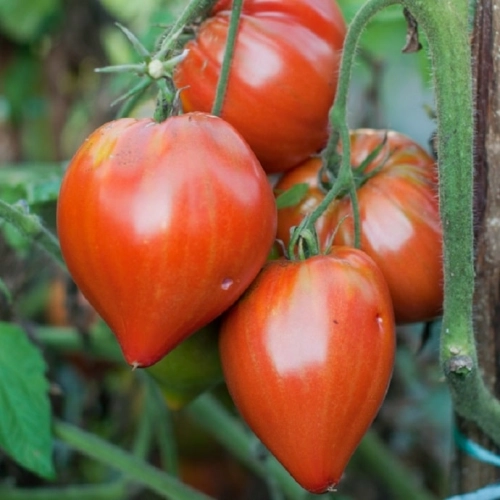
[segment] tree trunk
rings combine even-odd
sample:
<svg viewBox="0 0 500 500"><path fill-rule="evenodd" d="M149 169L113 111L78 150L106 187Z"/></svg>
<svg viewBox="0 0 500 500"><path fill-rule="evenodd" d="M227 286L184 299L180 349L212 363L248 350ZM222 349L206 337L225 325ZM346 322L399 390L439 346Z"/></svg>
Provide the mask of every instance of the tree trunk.
<svg viewBox="0 0 500 500"><path fill-rule="evenodd" d="M500 393L500 177L500 56L500 0L478 0L472 41L474 58L473 69L475 81L474 90L476 94L475 157L475 212L476 278L474 305L475 312L474 327L477 343L479 362L486 384L498 397ZM500 480L500 469L482 462L457 450L453 479L453 488L458 493L471 492ZM467 438L496 453L500 452L492 443L474 424L458 419L457 424L459 429Z"/></svg>

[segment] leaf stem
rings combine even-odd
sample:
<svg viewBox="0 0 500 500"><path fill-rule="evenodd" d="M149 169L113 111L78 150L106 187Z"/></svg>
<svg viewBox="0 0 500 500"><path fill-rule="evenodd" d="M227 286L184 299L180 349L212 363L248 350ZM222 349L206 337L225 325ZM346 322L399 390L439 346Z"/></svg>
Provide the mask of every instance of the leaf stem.
<svg viewBox="0 0 500 500"><path fill-rule="evenodd" d="M217 85L215 98L211 113L216 116L219 116L221 112L225 96L235 47L236 43L237 35L242 8L243 0L233 0L232 9L223 61L221 66L221 70Z"/></svg>
<svg viewBox="0 0 500 500"><path fill-rule="evenodd" d="M0 218L11 224L24 236L32 240L57 262L65 270L65 265L62 256L57 238L47 229L43 225L37 215L29 214L28 207L19 203L15 205L11 205L0 199Z"/></svg>
<svg viewBox="0 0 500 500"><path fill-rule="evenodd" d="M174 477L158 469L116 446L101 439L93 434L84 431L75 426L57 420L54 425L54 432L57 437L86 456L122 472L126 478L147 487L162 497L171 500L214 500L204 494L195 490L184 484Z"/></svg>

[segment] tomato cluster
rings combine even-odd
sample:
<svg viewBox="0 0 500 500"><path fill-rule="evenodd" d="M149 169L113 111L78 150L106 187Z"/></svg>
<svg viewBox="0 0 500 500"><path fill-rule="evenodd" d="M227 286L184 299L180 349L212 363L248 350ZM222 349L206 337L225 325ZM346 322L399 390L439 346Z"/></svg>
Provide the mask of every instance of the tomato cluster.
<svg viewBox="0 0 500 500"><path fill-rule="evenodd" d="M328 188L322 157L313 155L326 145L329 109L334 98L345 25L335 0L245 0L221 119L210 114L221 67L230 11L228 0L220 0L188 46L189 52L173 74L185 113L160 122L124 118L102 126L89 137L72 159L61 187L57 218L62 251L74 280L117 337L127 363L141 368L156 364L183 341L218 318L220 359L227 386L239 411L254 432L303 487L316 494L335 488L347 463L377 413L390 381L395 354L395 322L423 321L440 314L442 300L441 233L436 192L437 181L434 161L410 139L394 132L359 130L351 133L352 164L356 177L361 227L361 249L355 249L352 198L342 192L309 230L297 238L302 251L274 259L267 258L276 239L288 246L291 232L320 204ZM308 191L294 206L277 210L274 194L305 183ZM284 172L274 193L266 173ZM319 250L311 251L310 238L315 239ZM165 370L151 371L160 380ZM374 150L379 154L366 161Z"/></svg>

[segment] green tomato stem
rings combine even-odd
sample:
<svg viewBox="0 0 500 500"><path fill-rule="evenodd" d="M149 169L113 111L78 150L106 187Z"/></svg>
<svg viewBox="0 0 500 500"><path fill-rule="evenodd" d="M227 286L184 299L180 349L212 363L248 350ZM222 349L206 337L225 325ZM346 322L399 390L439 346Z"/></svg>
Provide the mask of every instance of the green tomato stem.
<svg viewBox="0 0 500 500"><path fill-rule="evenodd" d="M243 0L233 0L232 10L230 20L223 61L221 66L221 70L217 85L215 98L212 109L212 114L216 116L220 115L224 101L231 67L232 60L236 43L237 35L242 8Z"/></svg>
<svg viewBox="0 0 500 500"><path fill-rule="evenodd" d="M348 190L351 200L354 222L354 244L355 248L360 248L361 225L356 187L351 167L350 135L347 120L347 112L348 96L353 65L360 36L369 22L379 11L388 6L397 3L397 0L370 0L359 9L349 26L344 43L339 75L339 79L334 104L330 111L329 119L331 132L328 143L323 156L325 162L330 171L337 174L337 182L342 183ZM313 223L321 216L330 204L338 195L334 185L322 202L310 216ZM342 151L340 158L337 152L339 141L341 141Z"/></svg>
<svg viewBox="0 0 500 500"><path fill-rule="evenodd" d="M322 155L324 164L334 175L335 181L326 195L316 208L294 231L289 246L289 255L293 255L293 250L305 228L311 230L315 223L327 209L330 204L342 193L347 191L351 199L355 229L354 244L356 248L360 247L361 224L357 199L356 187L351 167L350 155L350 136L347 121L347 107L348 93L354 60L360 36L368 23L379 11L388 6L399 2L397 0L371 0L362 6L350 23L344 43L339 73L338 85L334 102L329 114L329 119L331 131L328 143ZM341 156L336 152L340 139L342 146Z"/></svg>
<svg viewBox="0 0 500 500"><path fill-rule="evenodd" d="M473 328L474 265L473 258L473 102L471 64L472 60L469 39L469 6L467 0L402 0L427 36L432 64L434 69L434 85L437 105L440 208L443 228L444 274L444 308L440 352L441 362L450 388L454 409L461 416L474 422L499 445L500 443L500 404L485 386L478 364Z"/></svg>
<svg viewBox="0 0 500 500"><path fill-rule="evenodd" d="M20 204L12 205L0 200L0 218L11 224L24 236L32 240L60 265L65 270L65 265L62 256L57 238L46 228L42 224L38 216L29 213L28 208Z"/></svg>
<svg viewBox="0 0 500 500"><path fill-rule="evenodd" d="M217 0L190 0L188 4L180 15L169 29L168 33L162 41L160 47L159 51L155 54L154 58L162 59L173 47L182 31L186 25L195 21L198 17L202 16L211 9Z"/></svg>
<svg viewBox="0 0 500 500"><path fill-rule="evenodd" d="M163 498L174 500L214 500L182 483L174 477L158 469L116 446L101 439L92 433L86 432L72 425L57 420L54 425L54 432L57 437L86 456L122 472L127 479L142 485L153 491Z"/></svg>

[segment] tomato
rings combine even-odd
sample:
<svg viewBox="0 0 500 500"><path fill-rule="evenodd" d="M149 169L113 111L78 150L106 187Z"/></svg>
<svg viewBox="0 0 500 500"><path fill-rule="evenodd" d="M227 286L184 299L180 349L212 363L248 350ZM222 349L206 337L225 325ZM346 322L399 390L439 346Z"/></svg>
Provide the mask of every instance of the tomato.
<svg viewBox="0 0 500 500"><path fill-rule="evenodd" d="M158 362L147 369L157 382L170 409L179 410L199 395L223 381L222 371L218 349L219 322L215 321L199 330L184 341Z"/></svg>
<svg viewBox="0 0 500 500"><path fill-rule="evenodd" d="M267 172L283 171L298 164L323 146L327 140L328 112L334 100L341 54L346 27L336 0L294 0L245 0L243 7L230 75L221 116L235 127L248 142ZM212 107L225 47L232 1L224 0L216 4L210 17L201 25L195 39L185 45L189 51L186 58L177 66L174 76L175 85L182 90L180 97L185 111L195 110L209 112Z"/></svg>
<svg viewBox="0 0 500 500"><path fill-rule="evenodd" d="M416 143L400 133L389 131L387 141L380 153L368 167L366 173L384 164L379 171L357 190L361 221L361 248L374 259L384 274L390 288L397 322L406 323L428 320L440 314L443 300L442 233L439 212L437 186L437 171L434 160ZM312 158L283 176L276 186L277 191L286 190L297 183L307 183L310 187L306 195L297 206L279 210L277 237L287 244L289 240L289 228L299 224L305 214L312 212L326 195L318 186L318 174L321 164L320 158ZM317 222L316 227L321 242L324 246L337 227L334 244L354 246L354 223L350 198L347 196L334 202ZM353 166L358 166L383 140L385 131L362 129L351 132L351 161Z"/></svg>
<svg viewBox="0 0 500 500"><path fill-rule="evenodd" d="M395 327L390 295L382 273L365 253L349 247L334 247L329 255L316 256L303 261L276 260L267 264L249 289L226 315L221 329L220 350L223 369L229 391L239 411L250 427L302 487L314 493L332 490L339 481L349 459L373 420L385 396L392 372L395 350Z"/></svg>
<svg viewBox="0 0 500 500"><path fill-rule="evenodd" d="M57 210L57 223L62 252L71 275L86 297L116 335L127 362L134 366L147 366L155 363L188 336L218 316L236 300L259 272L273 243L276 227L276 209L272 190L257 159L240 135L222 119L201 113L195 113L170 118L160 124L148 119L120 119L100 127L84 143L71 161L62 183Z"/></svg>

